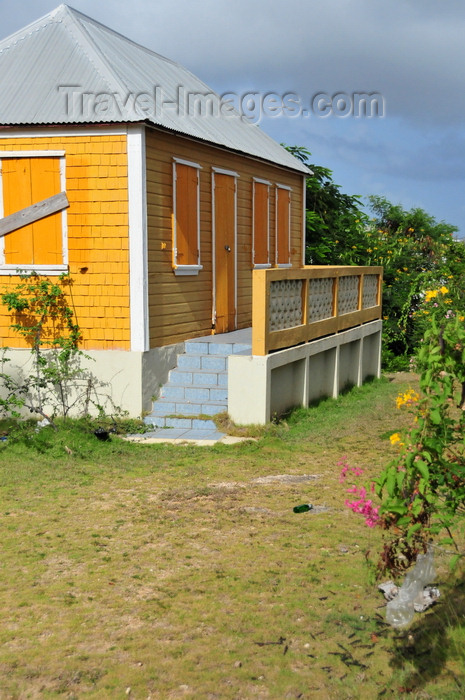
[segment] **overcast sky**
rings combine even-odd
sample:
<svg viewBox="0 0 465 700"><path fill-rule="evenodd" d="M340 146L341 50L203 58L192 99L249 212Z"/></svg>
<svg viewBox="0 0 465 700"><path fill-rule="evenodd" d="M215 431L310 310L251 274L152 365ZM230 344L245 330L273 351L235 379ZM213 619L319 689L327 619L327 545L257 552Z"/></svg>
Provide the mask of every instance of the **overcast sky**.
<svg viewBox="0 0 465 700"><path fill-rule="evenodd" d="M282 96L293 92L308 115L279 114L262 118L259 125L279 142L304 146L312 152L312 162L332 169L335 180L347 194L379 194L407 208L420 206L438 219L456 225L465 238L465 2L458 0L103 0L70 0L69 5L154 51L183 64L220 94L232 92L240 97L249 92ZM0 33L1 39L57 7L59 0L0 0ZM314 100L315 95L341 94L350 98L354 93L378 93L384 101L384 116L337 116L337 104ZM317 115L318 107L328 116Z"/></svg>

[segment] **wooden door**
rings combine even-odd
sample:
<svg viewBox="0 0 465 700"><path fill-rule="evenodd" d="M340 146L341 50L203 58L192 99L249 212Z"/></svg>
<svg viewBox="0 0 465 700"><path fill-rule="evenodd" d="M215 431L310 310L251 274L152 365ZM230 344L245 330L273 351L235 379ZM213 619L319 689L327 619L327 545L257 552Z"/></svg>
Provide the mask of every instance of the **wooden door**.
<svg viewBox="0 0 465 700"><path fill-rule="evenodd" d="M236 180L233 174L213 172L214 229L213 233L214 237L215 264L214 269L214 320L216 333L230 332L236 328Z"/></svg>

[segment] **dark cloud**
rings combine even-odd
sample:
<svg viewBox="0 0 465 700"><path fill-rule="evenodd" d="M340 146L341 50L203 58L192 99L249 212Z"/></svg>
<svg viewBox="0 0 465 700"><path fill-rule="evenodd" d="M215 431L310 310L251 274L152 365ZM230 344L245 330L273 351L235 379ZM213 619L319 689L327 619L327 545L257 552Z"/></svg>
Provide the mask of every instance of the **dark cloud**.
<svg viewBox="0 0 465 700"><path fill-rule="evenodd" d="M70 5L140 43L184 65L219 92L295 92L306 103L317 93L379 92L385 98L386 116L381 120L328 118L264 120L261 125L278 140L305 145L330 165L334 163L344 179L349 172L354 186L349 191L366 194L368 186L387 186L393 193L397 176L400 196L410 197L408 188L426 202L437 202L439 217L454 220L465 230L465 217L461 203L465 177L465 133L462 125L465 108L465 3L461 0L389 0L241 0L176 0L123 0L70 0ZM5 36L53 9L59 0L2 0L0 7L0 28ZM431 196L434 184L442 199Z"/></svg>

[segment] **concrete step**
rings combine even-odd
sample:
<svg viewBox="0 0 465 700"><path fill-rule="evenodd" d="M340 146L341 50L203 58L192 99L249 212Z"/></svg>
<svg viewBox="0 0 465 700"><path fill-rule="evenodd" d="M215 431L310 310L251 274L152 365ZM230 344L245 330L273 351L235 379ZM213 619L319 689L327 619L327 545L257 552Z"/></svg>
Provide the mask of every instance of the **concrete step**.
<svg viewBox="0 0 465 700"><path fill-rule="evenodd" d="M180 416L215 415L224 411L227 409L227 402L206 401L202 402L176 401L176 402L161 398L154 403L151 415L162 416L169 416L178 415Z"/></svg>
<svg viewBox="0 0 465 700"><path fill-rule="evenodd" d="M182 370L178 368L174 368L169 374L167 385L206 387L207 386L227 387L227 371L194 370L192 371Z"/></svg>
<svg viewBox="0 0 465 700"><path fill-rule="evenodd" d="M182 430L216 430L216 426L213 420L194 418L181 418L157 416L152 414L145 419L145 423L154 427L159 428Z"/></svg>
<svg viewBox="0 0 465 700"><path fill-rule="evenodd" d="M152 413L144 419L146 423L157 428L172 428L176 430L214 430L214 422L197 418L201 415L215 415L227 410L228 356L232 354L251 354L251 343L245 342L250 336L239 330L232 335L238 342L229 342L230 334L190 340L185 343L185 352L178 356L177 366L170 371L167 383L162 387L159 399L154 403Z"/></svg>
<svg viewBox="0 0 465 700"><path fill-rule="evenodd" d="M227 387L219 387L218 384L204 387L191 385L173 384L167 383L161 390L160 397L172 401L204 402L223 402L227 405Z"/></svg>
<svg viewBox="0 0 465 700"><path fill-rule="evenodd" d="M213 340L212 341L203 339L199 340L193 340L185 342L185 352L188 354L193 354L222 356L226 356L240 352L251 351L251 345L244 343L233 343L224 342L220 343Z"/></svg>
<svg viewBox="0 0 465 700"><path fill-rule="evenodd" d="M192 354L184 354L178 356L178 368L181 370L202 370L223 372L227 370L227 357L218 355L203 355L190 353Z"/></svg>

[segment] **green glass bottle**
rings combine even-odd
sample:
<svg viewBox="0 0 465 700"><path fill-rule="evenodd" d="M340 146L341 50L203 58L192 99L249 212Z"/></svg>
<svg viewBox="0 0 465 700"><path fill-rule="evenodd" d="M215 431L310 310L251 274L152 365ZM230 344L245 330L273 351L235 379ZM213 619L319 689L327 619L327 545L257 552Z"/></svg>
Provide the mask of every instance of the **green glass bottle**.
<svg viewBox="0 0 465 700"><path fill-rule="evenodd" d="M310 511L313 507L312 504L301 504L303 505L296 506L293 508L293 512L296 513L302 513Z"/></svg>

